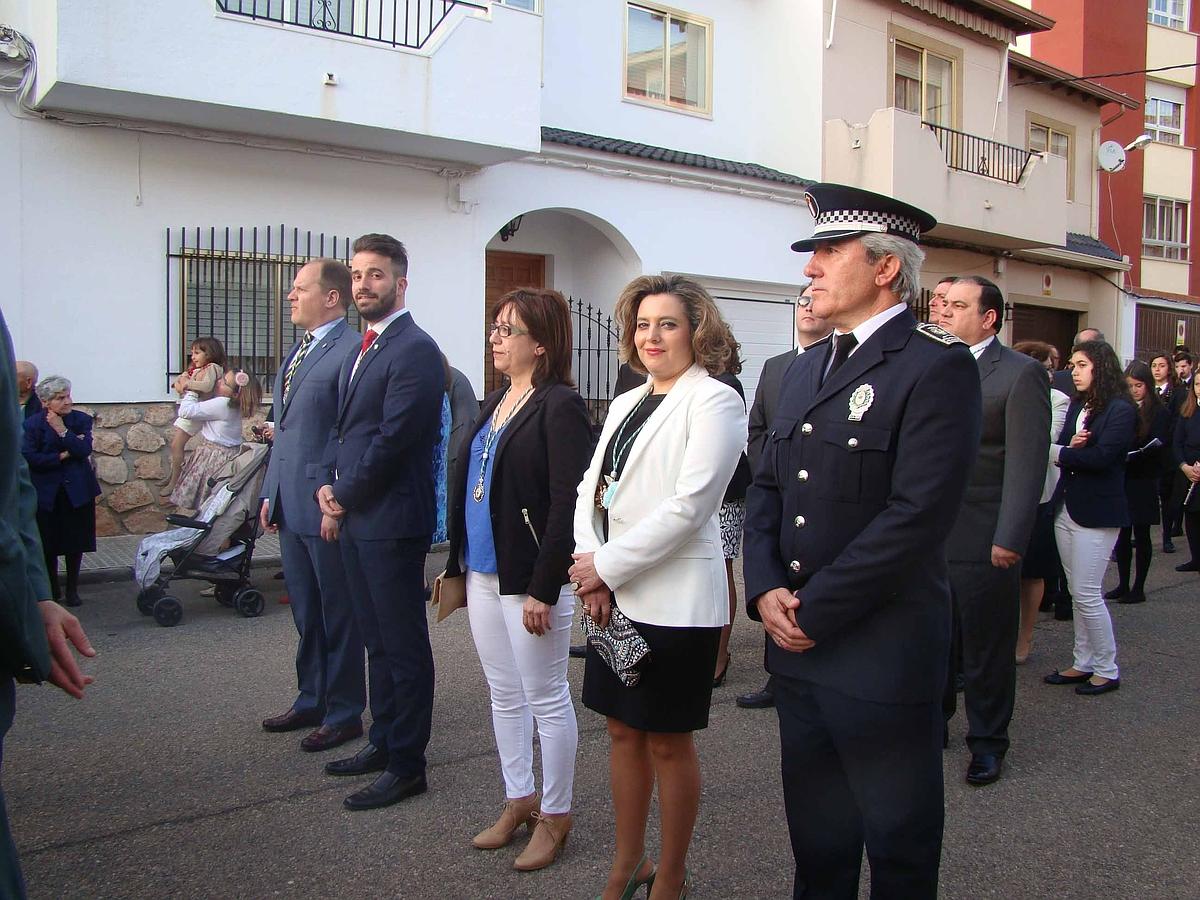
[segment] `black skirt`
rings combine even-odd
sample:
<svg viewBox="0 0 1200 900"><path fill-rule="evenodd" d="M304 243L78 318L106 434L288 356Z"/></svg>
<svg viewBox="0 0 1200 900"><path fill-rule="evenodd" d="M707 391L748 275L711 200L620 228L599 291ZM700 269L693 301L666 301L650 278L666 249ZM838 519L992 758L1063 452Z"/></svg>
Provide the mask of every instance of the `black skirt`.
<svg viewBox="0 0 1200 900"><path fill-rule="evenodd" d="M1054 531L1054 503L1048 502L1038 506L1029 544L1021 563L1021 579L1050 579L1056 576L1059 563L1057 547Z"/></svg>
<svg viewBox="0 0 1200 900"><path fill-rule="evenodd" d="M627 687L613 672L589 643L581 700L588 709L620 721L629 727L648 732L681 733L703 729L707 726L715 666L721 631L721 627L670 627L634 622L635 627L650 647L650 659L644 666L641 679L635 687Z"/></svg>
<svg viewBox="0 0 1200 900"><path fill-rule="evenodd" d="M52 511L37 510L37 522L44 550L47 555L62 556L96 551L95 500L78 507L73 507L64 490L60 485Z"/></svg>
<svg viewBox="0 0 1200 900"><path fill-rule="evenodd" d="M1158 491L1158 478L1135 479L1126 479L1125 488L1132 526L1148 526L1160 524L1160 513Z"/></svg>

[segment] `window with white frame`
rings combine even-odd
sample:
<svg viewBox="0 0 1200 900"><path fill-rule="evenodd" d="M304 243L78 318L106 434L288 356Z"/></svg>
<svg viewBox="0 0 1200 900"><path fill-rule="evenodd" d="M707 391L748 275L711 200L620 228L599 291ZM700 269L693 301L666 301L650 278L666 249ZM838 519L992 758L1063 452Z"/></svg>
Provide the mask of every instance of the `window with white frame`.
<svg viewBox="0 0 1200 900"><path fill-rule="evenodd" d="M954 126L955 60L923 47L896 39L894 46L894 106L916 114L924 121L932 124L949 127Z"/></svg>
<svg viewBox="0 0 1200 900"><path fill-rule="evenodd" d="M539 0L498 0L503 5L534 12L539 12Z"/></svg>
<svg viewBox="0 0 1200 900"><path fill-rule="evenodd" d="M708 114L711 108L712 21L677 11L644 3L627 3L624 87L626 99L692 112Z"/></svg>
<svg viewBox="0 0 1200 900"><path fill-rule="evenodd" d="M1066 161L1067 183L1067 200L1074 199L1074 162L1073 155L1074 133L1073 127L1043 119L1030 117L1028 131L1028 150L1060 157Z"/></svg>
<svg viewBox="0 0 1200 900"><path fill-rule="evenodd" d="M1143 206L1144 212L1142 256L1183 261L1189 260L1188 236L1189 232L1189 204L1184 201L1158 197L1145 196Z"/></svg>
<svg viewBox="0 0 1200 900"><path fill-rule="evenodd" d="M1187 30L1188 0L1148 0L1148 9L1147 18L1149 23L1179 30Z"/></svg>
<svg viewBox="0 0 1200 900"><path fill-rule="evenodd" d="M1183 142L1184 115L1186 91L1180 86L1148 82L1145 110L1145 129L1156 141L1177 145Z"/></svg>

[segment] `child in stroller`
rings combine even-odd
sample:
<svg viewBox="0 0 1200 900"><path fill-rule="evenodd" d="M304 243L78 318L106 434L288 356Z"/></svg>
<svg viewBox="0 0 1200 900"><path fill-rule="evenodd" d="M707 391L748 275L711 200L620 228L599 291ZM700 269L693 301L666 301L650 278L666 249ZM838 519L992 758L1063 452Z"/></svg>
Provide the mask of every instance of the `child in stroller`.
<svg viewBox="0 0 1200 900"><path fill-rule="evenodd" d="M135 582L138 587L137 606L142 615L152 615L159 625L166 627L180 624L183 604L166 590L173 581L200 580L214 585L216 600L223 605L235 608L243 617L257 617L265 607L262 593L250 585L249 578L254 546L260 531L258 517L259 495L271 446L264 444L243 444L243 450L210 480L216 487L195 517L168 515L167 522L177 527L161 533L149 535L140 542L134 565ZM168 573L162 573L162 561L170 557L175 567Z"/></svg>

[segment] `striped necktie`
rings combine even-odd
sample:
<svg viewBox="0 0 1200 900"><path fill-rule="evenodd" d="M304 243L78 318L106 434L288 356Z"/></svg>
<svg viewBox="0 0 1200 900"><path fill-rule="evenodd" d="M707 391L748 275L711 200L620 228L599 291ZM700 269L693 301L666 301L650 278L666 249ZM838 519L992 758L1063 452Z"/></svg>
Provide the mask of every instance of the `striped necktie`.
<svg viewBox="0 0 1200 900"><path fill-rule="evenodd" d="M283 396L283 402L286 402L289 393L292 380L296 372L306 356L309 349L314 339L312 332L306 332L284 375Z"/></svg>

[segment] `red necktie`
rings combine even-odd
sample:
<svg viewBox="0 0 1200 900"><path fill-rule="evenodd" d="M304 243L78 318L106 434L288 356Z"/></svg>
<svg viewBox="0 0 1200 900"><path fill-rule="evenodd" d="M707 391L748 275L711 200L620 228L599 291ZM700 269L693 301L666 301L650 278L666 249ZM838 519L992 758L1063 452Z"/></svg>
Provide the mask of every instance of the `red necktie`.
<svg viewBox="0 0 1200 900"><path fill-rule="evenodd" d="M378 336L378 333L369 328L364 334L360 354L365 354L368 349L369 349Z"/></svg>

